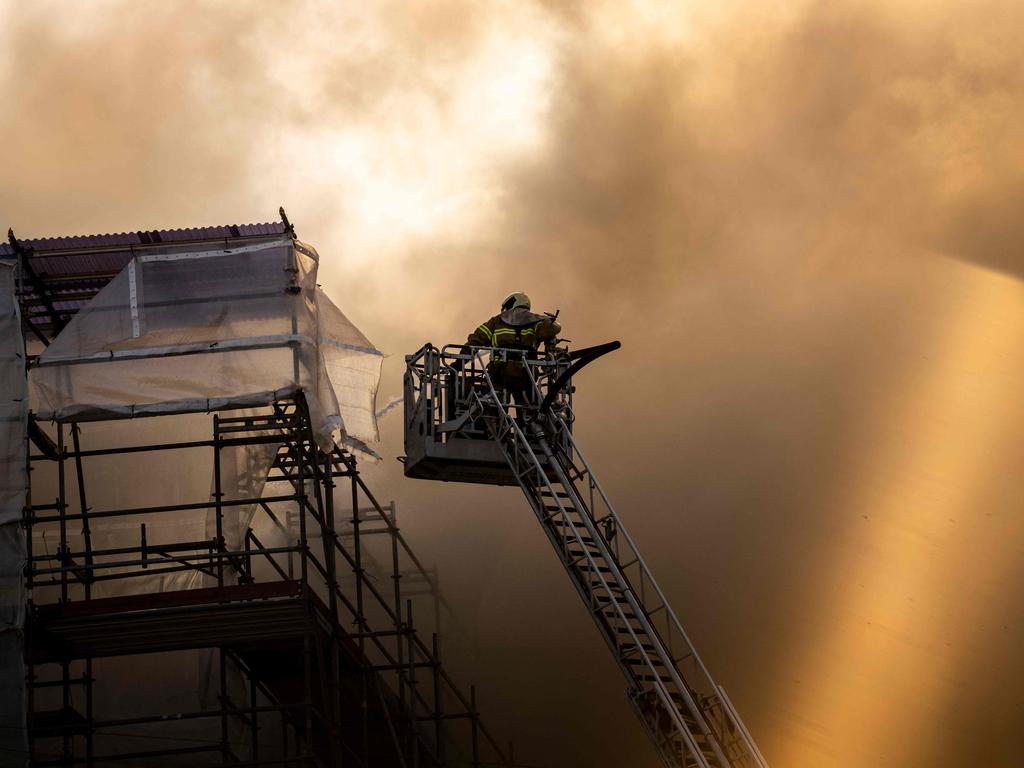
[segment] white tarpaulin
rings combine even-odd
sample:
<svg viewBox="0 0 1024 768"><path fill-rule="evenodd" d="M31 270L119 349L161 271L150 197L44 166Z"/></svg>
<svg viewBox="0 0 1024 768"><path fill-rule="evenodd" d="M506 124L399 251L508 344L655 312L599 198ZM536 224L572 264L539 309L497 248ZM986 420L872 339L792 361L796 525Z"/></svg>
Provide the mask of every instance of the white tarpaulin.
<svg viewBox="0 0 1024 768"><path fill-rule="evenodd" d="M315 250L288 237L229 249L184 250L184 246L137 256L60 332L29 373L33 409L40 421L110 422L82 426L89 446L128 440L141 443L201 439L209 434L209 421L193 417L124 423L125 418L259 406L303 390L320 446L328 449L333 442L371 452L368 444L379 441L375 410L382 355L316 285L318 257ZM211 456L192 451L168 465L161 456L150 454L89 459L88 495L98 510L190 501L202 497L201 487L210 483ZM194 510L168 514L103 517L91 522L92 547L99 550L138 546L144 522L150 544L204 540L213 535L217 520L211 510ZM227 500L258 497L278 447L274 444L221 448L223 494ZM188 570L121 581L96 582L93 597L194 588L204 583L198 572ZM239 550L255 507L227 506L222 514L226 546ZM57 523L33 525L33 552L54 556L60 539ZM34 486L54 486L53 467L46 462L37 468ZM76 523L66 532L73 552L85 547L82 528ZM142 486L123 482L126 472L150 480Z"/></svg>
<svg viewBox="0 0 1024 768"><path fill-rule="evenodd" d="M205 412L226 408L269 403L303 389L321 446L349 438L352 444L375 442L378 438L374 409L382 355L316 286L318 256L313 248L288 238L228 249L181 250L139 255L71 320L41 356L29 375L33 407L40 420L79 421L186 412Z"/></svg>
<svg viewBox="0 0 1024 768"><path fill-rule="evenodd" d="M15 262L0 260L0 764L17 766L27 763L27 734L25 730L25 672L23 660L23 635L24 613L23 574L25 547L21 523L26 491L26 427L27 409L23 344L19 310L15 292Z"/></svg>

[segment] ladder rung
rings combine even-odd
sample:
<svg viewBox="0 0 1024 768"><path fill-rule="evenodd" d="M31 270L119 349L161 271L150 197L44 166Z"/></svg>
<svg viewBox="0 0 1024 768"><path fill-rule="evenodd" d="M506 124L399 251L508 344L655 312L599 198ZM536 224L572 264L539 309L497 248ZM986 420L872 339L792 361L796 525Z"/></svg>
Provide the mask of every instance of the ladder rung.
<svg viewBox="0 0 1024 768"><path fill-rule="evenodd" d="M653 682L656 680L666 683L671 683L675 680L669 675L662 675L640 674L636 678L648 682Z"/></svg>
<svg viewBox="0 0 1024 768"><path fill-rule="evenodd" d="M640 660L633 654L637 654L641 647L645 653L652 654L658 653L656 647L647 643L643 643L639 646L631 643L620 647L620 659L627 663L640 663Z"/></svg>
<svg viewBox="0 0 1024 768"><path fill-rule="evenodd" d="M542 519L542 523L548 523L554 520L561 514L562 514L562 510L557 510L553 512L549 511L548 510L548 514L544 515Z"/></svg>
<svg viewBox="0 0 1024 768"><path fill-rule="evenodd" d="M595 572L608 574L613 572L612 568L603 565L591 566L588 564L579 566L578 569L581 573L586 574Z"/></svg>
<svg viewBox="0 0 1024 768"><path fill-rule="evenodd" d="M577 558L567 562L565 567L571 568L578 572L586 572L586 564L583 558Z"/></svg>
<svg viewBox="0 0 1024 768"><path fill-rule="evenodd" d="M562 511L571 512L575 511L571 505L567 504L560 507L556 505L550 505L546 504L542 506L544 510L550 512L560 512Z"/></svg>
<svg viewBox="0 0 1024 768"><path fill-rule="evenodd" d="M561 538L560 540L565 553L574 557L582 560L588 555L597 560L604 560L602 553L597 549L592 546L585 546L581 548L577 543L575 539Z"/></svg>
<svg viewBox="0 0 1024 768"><path fill-rule="evenodd" d="M655 645L650 643L641 643L639 647L633 643L628 643L620 646L620 650L624 653L632 653L638 648L642 648L646 651L655 651L657 650Z"/></svg>
<svg viewBox="0 0 1024 768"><path fill-rule="evenodd" d="M586 545L596 545L597 543L592 537L580 535L581 536L567 536L564 540L567 545L582 543Z"/></svg>
<svg viewBox="0 0 1024 768"><path fill-rule="evenodd" d="M613 598L607 597L608 596L595 595L595 600L599 603L609 604L613 602ZM625 596L617 595L614 598L614 602L621 604L628 604L628 600Z"/></svg>
<svg viewBox="0 0 1024 768"><path fill-rule="evenodd" d="M586 560L586 555L590 555L593 558L603 560L599 551L588 550L570 549L566 548L565 553L573 558L572 564Z"/></svg>
<svg viewBox="0 0 1024 768"><path fill-rule="evenodd" d="M669 690L669 696L676 705L675 709L681 716L685 724L690 727L697 727L697 719L690 712L681 693L675 690ZM640 693L641 696L647 696L651 704L661 709L666 707L658 697L655 689L652 688Z"/></svg>
<svg viewBox="0 0 1024 768"><path fill-rule="evenodd" d="M578 529L582 528L584 529L587 527L585 523L581 521L577 521L573 520L567 521L557 519L552 521L552 524L556 525L560 525L564 527L573 527Z"/></svg>
<svg viewBox="0 0 1024 768"><path fill-rule="evenodd" d="M660 658L656 657L652 658L649 662L641 658L630 657L628 658L623 658L622 661L631 666L655 666L664 669L665 665L660 660ZM653 645L650 650L654 650Z"/></svg>
<svg viewBox="0 0 1024 768"><path fill-rule="evenodd" d="M584 574L591 570L589 562L582 552L577 551L568 553L574 557L567 564ZM599 567L608 567L601 565L603 559L598 552L588 552L593 561L597 563Z"/></svg>
<svg viewBox="0 0 1024 768"><path fill-rule="evenodd" d="M599 612L606 618L613 621L617 621L623 619L632 622L638 621L637 617L632 613L632 609L627 605L620 613L619 611L609 610L611 603L606 600L598 608L593 610L595 613ZM646 634L642 627L631 626L634 632L642 635Z"/></svg>

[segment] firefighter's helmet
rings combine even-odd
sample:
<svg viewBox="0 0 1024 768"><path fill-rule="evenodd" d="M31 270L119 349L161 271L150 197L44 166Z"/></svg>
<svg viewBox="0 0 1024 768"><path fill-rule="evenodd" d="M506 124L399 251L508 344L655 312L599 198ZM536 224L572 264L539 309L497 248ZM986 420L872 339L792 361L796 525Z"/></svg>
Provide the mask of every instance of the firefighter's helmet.
<svg viewBox="0 0 1024 768"><path fill-rule="evenodd" d="M532 306L529 298L524 292L514 292L505 298L500 306L503 312L513 309L522 308L529 310Z"/></svg>

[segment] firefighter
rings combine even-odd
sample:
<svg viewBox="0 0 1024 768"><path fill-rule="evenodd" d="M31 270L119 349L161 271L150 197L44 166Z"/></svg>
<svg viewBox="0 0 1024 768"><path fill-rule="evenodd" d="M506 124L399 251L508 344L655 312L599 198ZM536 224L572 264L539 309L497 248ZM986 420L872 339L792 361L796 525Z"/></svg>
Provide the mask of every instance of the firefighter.
<svg viewBox="0 0 1024 768"><path fill-rule="evenodd" d="M529 403L532 390L523 359L535 357L540 343L554 340L561 330L559 323L551 316L531 313L531 301L524 292L515 292L506 297L501 305L501 312L481 325L468 336L467 345L498 348L488 366L488 372L495 383L508 391L518 403Z"/></svg>

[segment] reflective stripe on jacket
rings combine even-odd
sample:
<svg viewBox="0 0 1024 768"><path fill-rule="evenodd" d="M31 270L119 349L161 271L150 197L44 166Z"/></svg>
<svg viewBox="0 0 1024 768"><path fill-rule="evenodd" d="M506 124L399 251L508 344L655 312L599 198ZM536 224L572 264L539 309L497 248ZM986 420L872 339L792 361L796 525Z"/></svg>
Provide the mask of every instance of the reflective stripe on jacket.
<svg viewBox="0 0 1024 768"><path fill-rule="evenodd" d="M467 341L468 345L531 350L536 350L541 342L553 340L561 330L560 325L550 317L535 314L521 308L507 311L491 318L471 333Z"/></svg>

